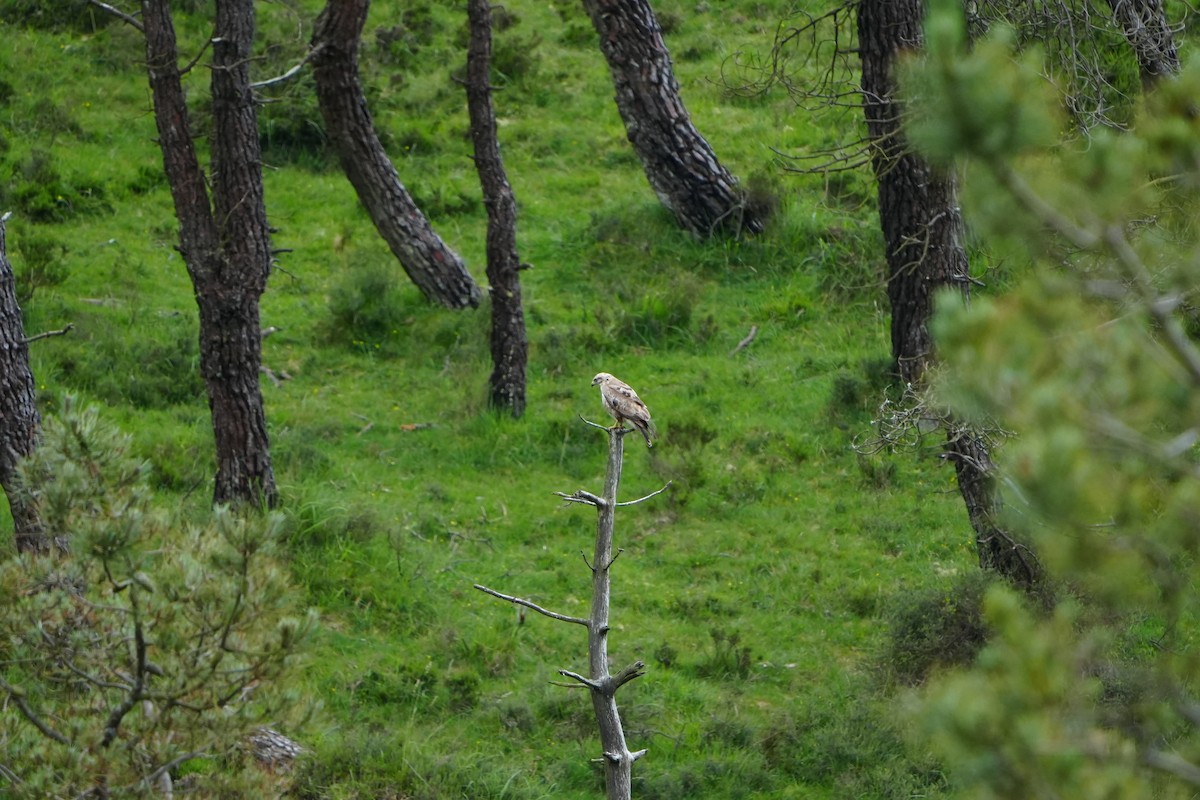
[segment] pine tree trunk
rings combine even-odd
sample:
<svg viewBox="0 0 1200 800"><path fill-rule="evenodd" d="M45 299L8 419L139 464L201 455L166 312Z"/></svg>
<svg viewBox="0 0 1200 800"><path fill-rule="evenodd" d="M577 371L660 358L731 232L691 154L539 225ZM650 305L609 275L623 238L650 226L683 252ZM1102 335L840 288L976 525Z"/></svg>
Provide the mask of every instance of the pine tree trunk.
<svg viewBox="0 0 1200 800"><path fill-rule="evenodd" d="M516 245L516 203L502 162L489 80L492 41L490 6L488 0L467 0L470 29L467 75L467 94L476 167L479 175L488 216L487 243L487 270L492 308L491 347L493 370L489 379L489 399L491 407L506 410L518 418L523 415L526 403L526 372L528 347L519 276L521 266Z"/></svg>
<svg viewBox="0 0 1200 800"><path fill-rule="evenodd" d="M39 443L41 421L36 405L35 381L29 364L29 352L25 337L22 314L17 300L14 271L7 256L6 233L7 213L0 217L0 484L7 495L13 520L16 550L23 552L46 552L49 548L49 539L46 534L36 504L19 491L16 482L16 470L21 460L32 454Z"/></svg>
<svg viewBox="0 0 1200 800"><path fill-rule="evenodd" d="M616 91L616 102L631 143L641 162L652 189L683 227L701 237L723 234L754 233L763 230L763 221L756 210L748 205L735 177L720 164L711 146L693 125L680 96L679 85L656 17L647 0L582 0L599 36L601 49L607 60Z"/></svg>
<svg viewBox="0 0 1200 800"><path fill-rule="evenodd" d="M1181 67L1173 32L1167 19L1161 0L1108 0L1114 19L1123 31L1137 58L1143 87L1148 88L1162 78L1177 74Z"/></svg>
<svg viewBox="0 0 1200 800"><path fill-rule="evenodd" d="M873 146L872 163L877 182L880 221L884 236L888 269L887 291L891 309L891 339L897 374L906 385L921 388L935 356L929 325L936 293L951 286L967 297L969 290L969 264L963 245L963 228L954 176L935 171L925 160L910 150L901 128L902 113L893 71L900 53L922 47L924 0L861 0L858 7L859 52L862 63L862 91L868 134ZM997 522L1000 503L993 480L994 470L985 440L950 419L946 454L955 466L959 486L975 536L980 563L1018 585L1032 586L1040 580L1040 568L1031 550L1017 543Z"/></svg>
<svg viewBox="0 0 1200 800"><path fill-rule="evenodd" d="M936 292L948 286L967 290L968 263L962 244L962 222L957 203L954 177L935 173L925 160L911 151L900 127L902 110L896 98L897 87L891 70L902 50L921 47L923 0L864 0L860 3L858 23L864 105L869 138L872 144L872 166L877 179L879 214L885 242L888 271L887 291L891 308L891 341L898 374L905 383L920 386L933 349L928 327Z"/></svg>
<svg viewBox="0 0 1200 800"><path fill-rule="evenodd" d="M377 136L359 78L357 58L360 37L367 15L370 0L329 0L317 20L312 42L314 73L318 101L329 138L337 152L344 171L379 232L414 284L430 300L452 309L478 306L482 294L459 256L442 241L408 193Z"/></svg>
<svg viewBox="0 0 1200 800"><path fill-rule="evenodd" d="M214 116L212 206L193 144L177 59L176 37L166 0L143 0L148 68L164 165L180 225L180 248L195 290L199 310L201 369L210 404L218 463L213 502L274 506L277 498L259 378L261 359L261 329L258 306L271 268L270 238L264 203L256 108L249 82L249 67L255 27L253 0L219 0L216 6L216 28L213 39L212 99Z"/></svg>

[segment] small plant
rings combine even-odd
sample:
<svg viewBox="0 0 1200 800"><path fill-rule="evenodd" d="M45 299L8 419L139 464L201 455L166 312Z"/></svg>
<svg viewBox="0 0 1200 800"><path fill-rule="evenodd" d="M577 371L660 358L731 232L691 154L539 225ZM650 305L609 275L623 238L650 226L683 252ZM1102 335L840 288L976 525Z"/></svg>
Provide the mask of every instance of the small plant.
<svg viewBox="0 0 1200 800"><path fill-rule="evenodd" d="M106 212L111 210L104 187L85 181L76 182L65 178L60 172L54 156L44 150L34 150L25 159L14 166L7 185L0 185L0 201L10 205L24 217L34 222L63 222L81 214Z"/></svg>
<svg viewBox="0 0 1200 800"><path fill-rule="evenodd" d="M660 647L655 650L654 657L655 661L661 666L668 668L672 666L677 662L678 656L677 650L668 643L664 642Z"/></svg>
<svg viewBox="0 0 1200 800"><path fill-rule="evenodd" d="M279 518L243 518L221 509L202 525L181 525L151 503L145 464L128 457L128 439L102 422L94 411L80 411L68 400L60 416L45 419L43 445L21 469L22 490L37 502L49 532L72 546L69 561L26 555L0 563L0 712L6 798L140 794L147 788L168 786L183 764L200 765L196 778L212 796L242 797L261 777L243 767L242 739L298 701L286 693L289 667L315 621L296 614L285 570L274 560Z"/></svg>
<svg viewBox="0 0 1200 800"><path fill-rule="evenodd" d="M69 251L61 242L48 236L34 235L26 235L18 239L15 246L19 259L18 263L21 267L16 276L18 302L24 304L30 300L38 289L56 287L64 282L70 274L61 260Z"/></svg>
<svg viewBox="0 0 1200 800"><path fill-rule="evenodd" d="M365 345L388 339L393 332L405 326L404 307L401 303L401 292L395 269L388 264L368 263L347 271L342 275L330 294L329 304L331 316L327 329L328 339L360 349Z"/></svg>
<svg viewBox="0 0 1200 800"><path fill-rule="evenodd" d="M741 645L741 637L737 631L728 632L718 627L709 631L714 647L707 659L698 667L699 675L712 678L726 678L730 677L745 678L749 676L751 668L751 652L749 647Z"/></svg>
<svg viewBox="0 0 1200 800"><path fill-rule="evenodd" d="M983 598L987 588L996 580L994 576L982 571L974 571L953 582L928 592L906 593L898 596L888 614L888 637L879 665L887 680L909 686L923 683L936 669L969 664L987 641L988 629L982 614Z"/></svg>

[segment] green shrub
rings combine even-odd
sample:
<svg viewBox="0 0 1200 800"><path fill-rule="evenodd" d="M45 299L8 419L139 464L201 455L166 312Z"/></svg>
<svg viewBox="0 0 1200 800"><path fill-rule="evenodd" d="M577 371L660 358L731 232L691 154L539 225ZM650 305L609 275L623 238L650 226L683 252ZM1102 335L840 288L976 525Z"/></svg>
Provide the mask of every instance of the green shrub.
<svg viewBox="0 0 1200 800"><path fill-rule="evenodd" d="M289 691L290 666L315 622L296 615L295 597L277 560L278 518L240 517L221 509L199 524L186 525L153 504L146 480L148 466L128 456L129 439L68 401L60 416L46 417L41 448L20 469L21 490L34 499L49 533L70 542L70 560L26 554L0 562L0 645L0 729L4 730L6 773L5 796L17 799L114 793L133 797L160 767L205 759L200 766L206 790L223 797L264 796L263 774L244 763L243 738L267 721L296 716L303 703Z"/></svg>
<svg viewBox="0 0 1200 800"><path fill-rule="evenodd" d="M400 13L398 23L390 27L379 27L374 33L374 46L370 55L383 64L407 71L422 65L421 60L422 51L433 43L443 30L444 24L434 15L430 6L419 3L408 4Z"/></svg>
<svg viewBox="0 0 1200 800"><path fill-rule="evenodd" d="M368 350L395 335L397 331L408 326L407 316L402 300L397 268L390 264L366 263L346 271L339 276L330 293L329 301L330 319L325 329L327 338L331 341L350 346L357 350Z"/></svg>
<svg viewBox="0 0 1200 800"><path fill-rule="evenodd" d="M0 22L10 25L46 30L92 32L115 21L115 16L100 11L85 0L0 0Z"/></svg>
<svg viewBox="0 0 1200 800"><path fill-rule="evenodd" d="M22 216L31 221L41 223L63 222L80 215L96 213L109 213L112 209L103 186L89 181L64 177L59 171L52 155L48 151L34 150L23 160L13 166L8 181L0 187L0 202L12 207Z"/></svg>
<svg viewBox="0 0 1200 800"><path fill-rule="evenodd" d="M202 403L206 396L199 368L198 321L186 313L148 317L130 333L119 335L117 324L98 318L80 321L76 331L83 340L82 347L73 340L62 346L72 348L58 360L62 378L71 386L113 405L129 404L136 408L167 408L171 406Z"/></svg>
<svg viewBox="0 0 1200 800"><path fill-rule="evenodd" d="M30 300L39 288L52 288L61 284L67 279L69 272L61 260L69 250L59 240L47 235L30 233L22 236L15 242L16 258L16 286L18 301L23 304Z"/></svg>
<svg viewBox="0 0 1200 800"><path fill-rule="evenodd" d="M264 162L273 165L289 164L316 170L327 169L337 161L328 143L320 110L316 99L315 82L310 73L306 73L300 78L290 83L282 94L260 107L259 114L259 138Z"/></svg>
<svg viewBox="0 0 1200 800"><path fill-rule="evenodd" d="M751 668L751 652L749 647L741 644L741 638L738 632L715 628L710 631L713 646L712 650L697 667L697 673L702 676L712 678L747 678Z"/></svg>
<svg viewBox="0 0 1200 800"><path fill-rule="evenodd" d="M936 669L970 664L987 641L988 629L982 615L982 604L985 591L996 580L992 574L979 570L973 570L939 588L922 592L906 592L897 596L887 614L888 636L878 665L886 680L909 686L922 684Z"/></svg>

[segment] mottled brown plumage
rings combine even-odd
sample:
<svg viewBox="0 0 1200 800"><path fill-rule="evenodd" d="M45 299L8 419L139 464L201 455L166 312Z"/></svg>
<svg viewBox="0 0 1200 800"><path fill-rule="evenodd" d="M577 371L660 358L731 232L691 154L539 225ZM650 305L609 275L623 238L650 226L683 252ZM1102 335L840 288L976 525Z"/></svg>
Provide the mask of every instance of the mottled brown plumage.
<svg viewBox="0 0 1200 800"><path fill-rule="evenodd" d="M593 377L592 385L599 386L603 404L607 412L614 417L618 426L622 426L627 421L642 434L648 447L652 446L654 427L650 413L646 406L631 387L608 373L602 372Z"/></svg>

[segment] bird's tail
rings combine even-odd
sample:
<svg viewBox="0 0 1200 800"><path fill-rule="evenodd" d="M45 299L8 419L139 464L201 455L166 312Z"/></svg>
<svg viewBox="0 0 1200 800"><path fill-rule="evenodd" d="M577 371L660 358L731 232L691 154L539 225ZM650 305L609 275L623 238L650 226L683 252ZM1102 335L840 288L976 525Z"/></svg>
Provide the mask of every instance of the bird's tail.
<svg viewBox="0 0 1200 800"><path fill-rule="evenodd" d="M647 447L649 448L653 446L653 440L656 434L655 428L652 422L648 424L644 423L640 423L636 426L645 440Z"/></svg>

